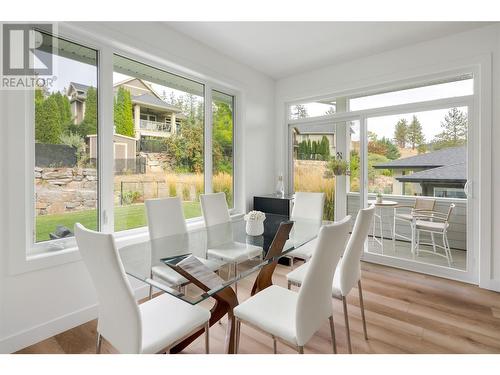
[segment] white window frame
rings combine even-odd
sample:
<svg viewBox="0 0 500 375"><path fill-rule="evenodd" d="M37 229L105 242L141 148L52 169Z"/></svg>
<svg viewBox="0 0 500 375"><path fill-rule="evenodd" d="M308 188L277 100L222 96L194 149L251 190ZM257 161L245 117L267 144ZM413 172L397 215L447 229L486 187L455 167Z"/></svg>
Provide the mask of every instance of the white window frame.
<svg viewBox="0 0 500 375"><path fill-rule="evenodd" d="M468 258L468 272L463 272L436 266L423 264L419 271L425 273L477 284L485 288L495 288L491 272L491 207L490 203L491 197L491 54L475 56L468 62L461 61L456 68L451 67L434 70L425 67L421 74L405 80L395 80L389 83L368 86L326 95L294 99L285 102L285 128L288 133L289 125L301 123L339 122L357 115L360 119L361 153L361 161L366 160L366 152L367 118L402 113L406 113L462 106L467 106L469 111L469 123L474 125L474 132L469 132L468 147L468 167L472 172L472 180L478 183L470 189L474 203L469 212L467 225L471 225L473 238L468 238L468 249L474 249L474 259ZM474 78L474 95L441 99L362 110L293 120L289 120L290 107L295 104L320 100L328 100L332 98L371 94L383 91L396 91L400 88L410 85L420 85L440 79L451 78L472 73ZM363 260L412 270L415 262L382 256L371 253L364 253ZM366 192L368 188L367 169L363 164L359 191L362 196L362 206L366 208ZM289 167L293 160L288 149L289 136L287 132L284 148L288 156L284 158L283 170L289 172ZM290 175L285 178L288 182L287 191L293 191ZM474 166L471 162L472 153L476 153Z"/></svg>
<svg viewBox="0 0 500 375"><path fill-rule="evenodd" d="M58 25L52 35L96 50L98 55L98 189L99 223L100 231L107 233L114 233L113 168L113 148L114 125L105 128L103 124L113 124L113 55L117 54L141 63L147 64L170 73L204 84L206 93L212 88L234 97L233 132L233 165L242 165L242 138L241 127L243 119L241 115L242 97L242 89L229 83L219 81L201 73L197 73L142 50L116 42L112 39L98 38L79 29L78 26L63 23ZM13 109L5 116L9 124L18 124L18 127L9 126L6 132L8 138L15 141L9 142L9 154L19 155L17 162L9 165L8 193L10 197L8 209L12 226L26 228L23 236L9 236L8 247L9 251L8 268L10 274L19 274L81 260L74 237L69 239L46 241L39 243L34 242L33 233L35 223L34 185L33 181L34 159L34 91L23 91L15 95L6 95ZM241 182L243 169L233 170L233 184L234 208L229 211L232 216L236 216L245 210L245 200ZM136 240L148 240L147 226L118 232L116 237L118 244ZM211 160L211 136L205 137L205 193L211 192L212 169ZM205 133L211 134L211 97L205 96ZM197 227L202 223L202 217L187 220L188 228ZM65 244L62 249L51 251L51 247L59 243ZM14 113L25 113L21 118L14 119ZM24 171L20 177L19 170Z"/></svg>

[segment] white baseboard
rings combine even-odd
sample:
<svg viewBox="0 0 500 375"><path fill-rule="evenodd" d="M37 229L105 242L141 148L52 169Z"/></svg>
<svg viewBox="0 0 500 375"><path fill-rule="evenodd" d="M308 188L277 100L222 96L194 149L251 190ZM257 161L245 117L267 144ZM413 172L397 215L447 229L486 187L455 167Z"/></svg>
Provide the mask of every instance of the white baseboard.
<svg viewBox="0 0 500 375"><path fill-rule="evenodd" d="M0 354L12 353L39 342L70 329L85 323L91 320L96 319L98 310L96 305L92 305L73 312L14 334L0 339ZM141 299L148 296L149 290L148 286L144 285L139 287L134 290L137 299Z"/></svg>
<svg viewBox="0 0 500 375"><path fill-rule="evenodd" d="M500 292L500 280L492 279L490 279L485 282L481 281L479 286L482 288L498 292Z"/></svg>

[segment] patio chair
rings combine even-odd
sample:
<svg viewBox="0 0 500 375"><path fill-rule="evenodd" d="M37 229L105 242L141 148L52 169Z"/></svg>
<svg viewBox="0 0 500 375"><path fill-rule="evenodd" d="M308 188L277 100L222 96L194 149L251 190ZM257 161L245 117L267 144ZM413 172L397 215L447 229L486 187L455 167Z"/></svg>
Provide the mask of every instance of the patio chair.
<svg viewBox="0 0 500 375"><path fill-rule="evenodd" d="M455 207L455 204L450 204L447 214L435 211L420 211L414 215L412 224L416 234L416 243L415 247L417 257L421 251L422 252L429 253L446 258L450 267L452 264L453 260L449 243L447 236L447 231L449 227L449 220L452 212ZM431 234L431 243L420 243L420 232L427 232ZM443 246L436 244L434 238L434 234L442 235ZM433 251L420 249L420 245L432 245ZM440 248L444 250L445 254L438 253L435 248Z"/></svg>
<svg viewBox="0 0 500 375"><path fill-rule="evenodd" d="M436 200L432 198L416 198L414 205L407 205L401 204L394 207L393 224L393 247L394 251L396 250L395 243L397 237L411 242L411 252L414 253L414 246L415 242L413 236L409 237L399 233L396 233L396 227L397 221L403 222L408 225L411 230L412 228L411 226L414 214L423 211L433 211L435 206ZM410 212L397 212L402 209L410 210ZM433 237L433 234L430 235ZM413 229L411 232L413 233Z"/></svg>

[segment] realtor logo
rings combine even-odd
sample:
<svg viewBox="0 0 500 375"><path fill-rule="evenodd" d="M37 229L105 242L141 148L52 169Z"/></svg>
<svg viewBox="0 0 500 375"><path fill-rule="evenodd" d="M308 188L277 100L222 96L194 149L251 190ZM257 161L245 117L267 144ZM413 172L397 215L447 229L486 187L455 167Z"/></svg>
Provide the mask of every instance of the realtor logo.
<svg viewBox="0 0 500 375"><path fill-rule="evenodd" d="M50 35L52 31L52 25L48 24L3 24L3 70L2 72L4 76L33 76L52 75L52 46L44 44L50 44L51 38L44 38L42 33L38 30L44 28Z"/></svg>

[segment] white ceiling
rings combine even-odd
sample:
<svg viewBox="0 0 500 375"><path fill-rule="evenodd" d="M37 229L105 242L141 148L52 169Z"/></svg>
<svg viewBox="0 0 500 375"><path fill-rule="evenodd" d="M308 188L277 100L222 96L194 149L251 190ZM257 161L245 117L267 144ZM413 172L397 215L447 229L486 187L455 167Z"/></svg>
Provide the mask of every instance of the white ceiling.
<svg viewBox="0 0 500 375"><path fill-rule="evenodd" d="M487 25L480 22L167 22L168 26L198 41L239 62L252 67L273 78L277 79L329 65L367 56L389 50Z"/></svg>

